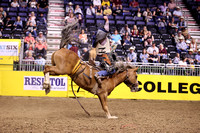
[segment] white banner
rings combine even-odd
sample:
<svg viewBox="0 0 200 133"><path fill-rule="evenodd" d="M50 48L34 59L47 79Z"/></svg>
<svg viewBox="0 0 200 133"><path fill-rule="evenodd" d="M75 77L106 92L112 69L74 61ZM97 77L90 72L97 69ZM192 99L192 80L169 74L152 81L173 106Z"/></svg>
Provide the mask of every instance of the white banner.
<svg viewBox="0 0 200 133"><path fill-rule="evenodd" d="M0 41L0 56L18 56L18 52L19 46L18 48L19 42L9 42L5 41L4 43L4 41Z"/></svg>
<svg viewBox="0 0 200 133"><path fill-rule="evenodd" d="M24 90L42 90L42 85L44 81L44 77L42 76L24 76ZM67 77L50 77L51 90L54 91L67 91Z"/></svg>

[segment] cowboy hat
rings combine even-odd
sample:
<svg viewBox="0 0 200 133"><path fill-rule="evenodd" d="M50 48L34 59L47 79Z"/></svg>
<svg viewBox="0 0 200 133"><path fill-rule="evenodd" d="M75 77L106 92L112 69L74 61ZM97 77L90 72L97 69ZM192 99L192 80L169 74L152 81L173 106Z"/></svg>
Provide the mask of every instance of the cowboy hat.
<svg viewBox="0 0 200 133"><path fill-rule="evenodd" d="M69 2L68 5L73 5L73 3L71 2Z"/></svg>
<svg viewBox="0 0 200 133"><path fill-rule="evenodd" d="M128 49L130 50L135 50L135 47L133 46Z"/></svg>
<svg viewBox="0 0 200 133"><path fill-rule="evenodd" d="M177 39L181 40L184 40L184 37L182 36Z"/></svg>
<svg viewBox="0 0 200 133"><path fill-rule="evenodd" d="M193 52L193 49L189 49L188 52Z"/></svg>
<svg viewBox="0 0 200 133"><path fill-rule="evenodd" d="M198 49L198 52L200 52L200 49Z"/></svg>

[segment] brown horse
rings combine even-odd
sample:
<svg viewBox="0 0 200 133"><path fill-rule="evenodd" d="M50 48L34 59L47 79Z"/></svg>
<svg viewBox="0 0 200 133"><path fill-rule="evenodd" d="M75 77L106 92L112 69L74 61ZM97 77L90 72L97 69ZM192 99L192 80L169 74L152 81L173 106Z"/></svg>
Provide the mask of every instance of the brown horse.
<svg viewBox="0 0 200 133"><path fill-rule="evenodd" d="M107 97L113 90L118 85L123 82L129 87L130 87L131 91L137 90L138 85L137 76L137 68L133 68L129 66L128 67L124 67L125 69L121 71L116 73L109 78L102 80L102 88L98 88L98 85L94 77L95 73L99 71L98 70L84 62L82 62L76 53L72 51L68 50L64 48L61 48L61 49L53 53L51 60L52 60L52 66L45 66L44 72L45 78L44 85L43 83L43 87L48 94L50 91L50 85L49 74L52 75L69 75L75 83L83 89L92 93L98 96L100 100L102 107L106 114L107 118L118 118L116 117L111 115L108 109L107 102Z"/></svg>

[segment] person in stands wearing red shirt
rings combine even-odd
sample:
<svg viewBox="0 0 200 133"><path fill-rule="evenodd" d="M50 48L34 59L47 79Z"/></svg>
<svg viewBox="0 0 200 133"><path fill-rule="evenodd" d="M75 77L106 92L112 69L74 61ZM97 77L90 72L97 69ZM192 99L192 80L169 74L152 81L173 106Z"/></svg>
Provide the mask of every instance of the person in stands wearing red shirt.
<svg viewBox="0 0 200 133"><path fill-rule="evenodd" d="M25 51L30 50L34 51L35 43L35 41L34 36L33 38L31 33L29 33L28 36L26 36L24 40L25 45L25 49L24 47Z"/></svg>
<svg viewBox="0 0 200 133"><path fill-rule="evenodd" d="M44 59L45 57L47 48L45 44L44 44L40 39L38 43L36 43L35 50L35 54L37 57L40 53Z"/></svg>
<svg viewBox="0 0 200 133"><path fill-rule="evenodd" d="M133 1L129 3L129 6L134 8L139 6L139 3L135 0L133 0Z"/></svg>

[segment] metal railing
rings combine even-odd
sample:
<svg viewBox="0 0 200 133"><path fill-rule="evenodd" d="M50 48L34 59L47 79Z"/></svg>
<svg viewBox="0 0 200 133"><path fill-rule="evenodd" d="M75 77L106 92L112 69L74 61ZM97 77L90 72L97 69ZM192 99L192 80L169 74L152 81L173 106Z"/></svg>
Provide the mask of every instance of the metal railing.
<svg viewBox="0 0 200 133"><path fill-rule="evenodd" d="M190 65L184 66L176 64L172 64L156 63L148 63L134 62L136 63L131 63L131 65L139 67L138 72L138 74L146 74L163 75L170 75L195 76L200 76L200 65ZM42 61L34 60L23 60L22 59L21 64L15 64L14 69L14 70L23 71L43 71L45 65L51 65L51 60ZM100 62L96 62L96 65L100 64L98 63Z"/></svg>

